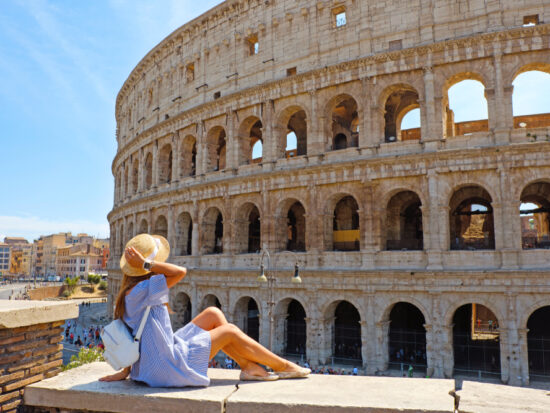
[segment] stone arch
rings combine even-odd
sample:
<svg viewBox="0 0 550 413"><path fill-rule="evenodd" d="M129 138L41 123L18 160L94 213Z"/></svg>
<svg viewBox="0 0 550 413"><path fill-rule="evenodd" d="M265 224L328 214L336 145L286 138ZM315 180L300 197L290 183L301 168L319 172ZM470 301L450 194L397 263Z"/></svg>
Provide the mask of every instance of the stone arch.
<svg viewBox="0 0 550 413"><path fill-rule="evenodd" d="M274 226L276 246L275 251L284 251L288 250L290 237L296 234L297 246L301 247L302 245L301 232L297 229L292 233L293 229L289 226L293 223L289 223L289 211L296 203L303 207L304 203L296 197L292 196L281 201L277 206L275 212L275 228ZM303 229L305 235L305 208L304 207L303 219L304 226ZM294 251L305 251L306 246L304 237L303 244L304 250L296 249ZM302 216L298 218L302 221ZM289 246L294 246L294 244Z"/></svg>
<svg viewBox="0 0 550 413"><path fill-rule="evenodd" d="M183 139L181 147L180 166L180 171L181 177L196 176L196 166L197 146L197 142L195 137L191 135L188 135Z"/></svg>
<svg viewBox="0 0 550 413"><path fill-rule="evenodd" d="M201 237L201 250L202 254L219 254L223 253L223 237L224 231L223 216L220 210L216 207L211 207L206 210L203 216L200 235Z"/></svg>
<svg viewBox="0 0 550 413"><path fill-rule="evenodd" d="M506 74L504 80L506 85L511 85L516 78L521 74L530 71L538 71L550 74L550 62L545 62L538 60L537 56L534 61L527 62L523 59L513 66L511 68Z"/></svg>
<svg viewBox="0 0 550 413"><path fill-rule="evenodd" d="M420 198L415 192L408 190L403 190L392 196L387 205L386 212L386 250L423 250L423 244L422 205Z"/></svg>
<svg viewBox="0 0 550 413"><path fill-rule="evenodd" d="M140 221L139 230L138 234L144 233L148 233L148 223L146 219L144 218Z"/></svg>
<svg viewBox="0 0 550 413"><path fill-rule="evenodd" d="M207 294L202 298L201 303L199 309L200 312L204 311L206 308L211 307L217 307L218 309L222 309L222 305L218 297L214 294Z"/></svg>
<svg viewBox="0 0 550 413"><path fill-rule="evenodd" d="M148 152L145 158L145 168L144 185L147 190L152 188L153 181L153 157L151 153L152 152Z"/></svg>
<svg viewBox="0 0 550 413"><path fill-rule="evenodd" d="M281 111L277 118L280 131L280 135L278 139L277 152L277 158L288 158L307 154L307 120L308 118L306 110L302 107L297 105L292 105ZM294 134L296 141L296 149L288 147L289 134Z"/></svg>
<svg viewBox="0 0 550 413"><path fill-rule="evenodd" d="M260 308L257 301L252 297L248 296L244 296L239 298L236 302L233 313L233 319L235 324L250 337L259 342L260 320Z"/></svg>
<svg viewBox="0 0 550 413"><path fill-rule="evenodd" d="M275 335L277 342L273 344L279 352L284 354L303 358L306 356L307 336L307 331L305 318L307 317L305 308L299 299L292 297L286 297L278 302L274 309L275 327Z"/></svg>
<svg viewBox="0 0 550 413"><path fill-rule="evenodd" d="M550 183L543 181L536 181L528 184L522 191L520 199L521 204L520 207L521 233L523 249L545 248L546 249L550 248Z"/></svg>
<svg viewBox="0 0 550 413"><path fill-rule="evenodd" d="M532 312L527 320L526 326L528 331L527 336L528 361L529 371L529 378L532 380L542 379L547 381L550 376L550 342L550 330L548 321L550 318L550 305L546 305L538 308Z"/></svg>
<svg viewBox="0 0 550 413"><path fill-rule="evenodd" d="M332 343L332 347L331 356L336 362L343 363L362 364L361 316L357 306L348 300L342 299L330 303L325 309L324 314L326 322L326 333L325 340Z"/></svg>
<svg viewBox="0 0 550 413"><path fill-rule="evenodd" d="M160 235L164 237L164 238L168 238L168 223L166 217L163 215L159 215L155 221L153 234Z"/></svg>
<svg viewBox="0 0 550 413"><path fill-rule="evenodd" d="M183 212L179 214L176 223L175 232L176 236L175 255L179 256L188 255L192 255L192 242L193 224L191 215L187 212Z"/></svg>
<svg viewBox="0 0 550 413"><path fill-rule="evenodd" d="M346 137L346 147L359 147L359 128L361 120L358 102L360 101L356 99L350 94L346 93L342 93L330 99L327 103L325 112L330 123L328 129L330 136L330 142L327 146L335 151L336 137L342 142L342 135ZM346 149L341 147L338 149Z"/></svg>
<svg viewBox="0 0 550 413"><path fill-rule="evenodd" d="M495 249L494 219L493 218L492 197L484 188L478 185L466 185L454 191L449 202L449 223L450 245L452 250L464 250Z"/></svg>
<svg viewBox="0 0 550 413"><path fill-rule="evenodd" d="M412 365L415 370L425 370L427 365L426 340L426 319L422 310L417 306L406 301L400 301L393 304L388 310L389 329L388 334L388 356L390 368L397 368L401 369L402 365L408 366Z"/></svg>
<svg viewBox="0 0 550 413"><path fill-rule="evenodd" d="M326 212L325 234L326 250L349 251L360 251L360 226L359 205L356 199L353 195L345 193L340 193L332 196L328 201Z"/></svg>
<svg viewBox="0 0 550 413"><path fill-rule="evenodd" d="M458 123L455 122L455 116L451 107L452 105L449 99L449 89L464 81L473 81L478 82L484 87L484 93L485 105L488 112L488 103L486 93L488 82L481 72L469 71L462 71L453 74L446 79L443 84L442 99L442 107L444 136L447 137L466 135L477 132L485 132L489 131L489 119L473 120L468 120Z"/></svg>
<svg viewBox="0 0 550 413"><path fill-rule="evenodd" d="M260 251L261 247L261 226L260 222L261 218L260 211L256 204L252 202L246 202L240 206L237 210L235 222L235 238L234 240L236 253L255 253Z"/></svg>
<svg viewBox="0 0 550 413"><path fill-rule="evenodd" d="M174 331L184 326L190 322L192 318L192 305L190 297L187 293L183 292L178 292L173 299L171 307L173 311L172 318L173 329Z"/></svg>
<svg viewBox="0 0 550 413"><path fill-rule="evenodd" d="M401 121L408 112L415 109L420 108L418 91L411 85L404 83L398 83L388 87L381 93L381 105L384 109L384 134L386 142L391 142L420 139L420 128L413 130L401 131Z"/></svg>
<svg viewBox="0 0 550 413"><path fill-rule="evenodd" d="M159 152L158 165L159 180L159 184L170 183L172 179L173 159L173 153L171 144L168 143L163 146Z"/></svg>
<svg viewBox="0 0 550 413"><path fill-rule="evenodd" d="M252 163L253 157L252 151L255 144L259 141L263 143L263 125L261 119L255 116L250 116L241 122L238 134L238 164L241 165ZM261 163L261 157L259 161Z"/></svg>
<svg viewBox="0 0 550 413"><path fill-rule="evenodd" d="M208 131L206 139L207 159L207 172L218 171L226 168L226 161L227 137L225 129L221 126L215 126Z"/></svg>
<svg viewBox="0 0 550 413"><path fill-rule="evenodd" d="M482 304L469 302L460 306L452 313L453 349L453 360L454 374L458 373L468 375L496 377L500 378L501 363L500 358L500 342L499 319L490 307Z"/></svg>
<svg viewBox="0 0 550 413"><path fill-rule="evenodd" d="M545 93L550 86L550 63L532 62L515 68L514 76L511 82L512 89L512 102L513 124L514 128L518 129L545 128L550 126L550 104L539 106L534 110L518 113L518 109L527 105L522 104L522 94L524 103L532 100L530 93L533 90L524 89L523 82L536 72L539 73L538 77L542 76L546 79L537 79L537 86L542 90L537 93Z"/></svg>

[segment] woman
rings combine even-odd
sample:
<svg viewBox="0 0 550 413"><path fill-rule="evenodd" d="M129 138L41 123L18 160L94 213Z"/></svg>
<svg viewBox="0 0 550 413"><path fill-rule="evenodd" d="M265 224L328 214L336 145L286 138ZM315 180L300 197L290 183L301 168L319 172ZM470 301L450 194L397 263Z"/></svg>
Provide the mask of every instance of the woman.
<svg viewBox="0 0 550 413"><path fill-rule="evenodd" d="M229 324L221 311L214 307L207 308L184 327L173 333L171 326L167 306L170 289L186 276L186 268L164 262L169 254L169 246L167 240L157 235L141 234L128 241L120 264L123 275L122 285L116 301L115 318L121 318L136 332L146 307L151 305L151 310L145 325L140 344L140 359L133 365L115 374L102 377L100 381L124 380L129 374L132 379L144 382L153 387L207 386L210 381L207 375L208 362L221 350L238 363L242 370L240 376L240 380L275 380L281 378L306 377L311 371L277 356L249 337L233 324ZM269 373L258 364L269 366L276 373Z"/></svg>

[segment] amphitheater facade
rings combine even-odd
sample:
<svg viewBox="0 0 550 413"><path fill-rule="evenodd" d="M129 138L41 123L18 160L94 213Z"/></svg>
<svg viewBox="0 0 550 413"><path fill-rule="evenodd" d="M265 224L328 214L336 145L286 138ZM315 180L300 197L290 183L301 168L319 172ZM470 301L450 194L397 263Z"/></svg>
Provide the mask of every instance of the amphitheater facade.
<svg viewBox="0 0 550 413"><path fill-rule="evenodd" d="M532 0L515 1L447 0L408 1L228 0L173 32L140 61L121 88L116 105L118 151L112 165L115 182L114 206L109 215L112 255L109 267L109 296L112 304L120 287L121 275L117 265L126 240L143 231L165 235L172 246L170 261L190 268L184 281L170 291L175 329L207 307L215 304L250 335L279 352L307 359L312 365L349 363L372 375L411 366L435 378L464 374L499 377L505 383L519 385L550 376L550 307L550 241L548 237L550 198L550 115L513 116L514 79L526 71L550 72L550 3ZM467 78L483 84L488 119L455 123L447 90ZM420 127L401 130L401 123L407 112L420 109ZM258 283L262 248L270 253L263 261L272 283ZM297 263L302 284L290 282ZM531 210L520 213L520 205L532 205Z"/></svg>

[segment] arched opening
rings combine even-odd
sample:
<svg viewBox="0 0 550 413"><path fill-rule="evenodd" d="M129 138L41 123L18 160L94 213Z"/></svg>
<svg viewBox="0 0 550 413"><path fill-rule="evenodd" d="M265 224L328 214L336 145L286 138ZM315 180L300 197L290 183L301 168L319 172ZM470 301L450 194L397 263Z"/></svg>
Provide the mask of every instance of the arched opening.
<svg viewBox="0 0 550 413"><path fill-rule="evenodd" d="M262 154L261 147L263 140L262 136L263 128L262 122L258 117L250 116L241 123L239 130L239 165L243 165L251 163L259 163L262 159ZM255 146L259 142L261 146Z"/></svg>
<svg viewBox="0 0 550 413"><path fill-rule="evenodd" d="M208 165L207 172L222 170L226 168L226 133L224 128L218 126L211 129L207 136L207 141Z"/></svg>
<svg viewBox="0 0 550 413"><path fill-rule="evenodd" d="M211 207L206 212L203 219L201 236L202 238L202 249L203 254L219 254L223 253L223 218L221 212L216 207Z"/></svg>
<svg viewBox="0 0 550 413"><path fill-rule="evenodd" d="M209 307L215 307L222 310L222 306L219 300L216 295L211 294L207 294L203 299L201 305L201 311Z"/></svg>
<svg viewBox="0 0 550 413"><path fill-rule="evenodd" d="M286 134L286 148L285 153L287 158L295 156L307 155L307 123L305 111L298 108L290 117L286 126L287 133Z"/></svg>
<svg viewBox="0 0 550 413"><path fill-rule="evenodd" d="M389 316L390 323L389 332L389 364L391 368L407 369L410 364L414 370L424 371L427 365L426 348L426 341L425 318L421 311L414 305L406 302L398 302L393 306Z"/></svg>
<svg viewBox="0 0 550 413"><path fill-rule="evenodd" d="M287 239L286 250L291 251L306 251L305 244L306 221L305 218L305 210L302 204L298 200L288 209L287 220Z"/></svg>
<svg viewBox="0 0 550 413"><path fill-rule="evenodd" d="M469 375L480 377L487 377L500 378L500 338L498 321L494 313L488 308L480 304L467 304L458 308L453 317L453 341L454 363L454 374Z"/></svg>
<svg viewBox="0 0 550 413"><path fill-rule="evenodd" d="M140 222L139 230L139 234L146 233L148 233L148 223L146 219L142 219Z"/></svg>
<svg viewBox="0 0 550 413"><path fill-rule="evenodd" d="M173 311L172 318L173 330L175 331L180 328L184 326L191 321L192 315L192 307L190 297L185 293L181 292L177 294L172 306Z"/></svg>
<svg viewBox="0 0 550 413"><path fill-rule="evenodd" d="M346 138L346 147L358 147L359 127L358 105L354 98L348 95L342 95L333 100L334 104L332 105L330 118L332 123L331 127L332 137L332 149L336 150L336 137L343 134ZM342 137L338 137L341 145L343 142Z"/></svg>
<svg viewBox="0 0 550 413"><path fill-rule="evenodd" d="M261 250L261 235L260 214L258 208L250 201L239 207L237 214L237 220L235 242L235 250L239 253L255 253Z"/></svg>
<svg viewBox="0 0 550 413"><path fill-rule="evenodd" d="M181 165L180 169L181 177L194 176L196 175L196 156L197 154L196 141L195 137L189 135L184 138L182 146L181 161Z"/></svg>
<svg viewBox="0 0 550 413"><path fill-rule="evenodd" d="M352 304L346 301L342 301L337 306L335 310L333 346L333 353L334 361L338 363L355 363L362 360L361 345L361 329L359 312Z"/></svg>
<svg viewBox="0 0 550 413"><path fill-rule="evenodd" d="M417 91L413 88L407 85L397 85L390 88L395 90L389 95L384 104L385 136L385 142L392 142L410 140L416 140L420 139L420 125L410 128L404 131L401 130L402 122L405 115L414 110L419 110L419 96ZM420 119L418 116L418 124Z"/></svg>
<svg viewBox="0 0 550 413"><path fill-rule="evenodd" d="M544 64L537 64L533 65L529 65L524 69L542 69L545 71L537 70L531 70L523 71L513 80L513 93L512 97L514 122L514 128L544 128L550 126L550 101L547 96L550 96L550 65Z"/></svg>
<svg viewBox="0 0 550 413"><path fill-rule="evenodd" d="M192 255L192 236L193 226L192 219L190 214L186 212L179 214L176 224L176 243L175 254L180 256L185 255Z"/></svg>
<svg viewBox="0 0 550 413"><path fill-rule="evenodd" d="M479 80L478 76L471 74L463 74L454 77L447 84L447 89L443 99L445 134L448 137L465 135L469 135L476 132L485 132L489 131L487 101L485 95L485 87Z"/></svg>
<svg viewBox="0 0 550 413"><path fill-rule="evenodd" d="M530 379L535 380L543 380L547 381L550 377L550 306L545 306L536 310L529 318L527 324L528 331L527 335L529 374Z"/></svg>
<svg viewBox="0 0 550 413"><path fill-rule="evenodd" d="M345 196L337 203L334 210L333 227L333 251L360 251L360 238L358 205L355 199L351 196Z"/></svg>
<svg viewBox="0 0 550 413"><path fill-rule="evenodd" d="M347 147L347 138L345 134L341 133L340 133L335 136L333 146L334 150L339 150L348 148Z"/></svg>
<svg viewBox="0 0 550 413"><path fill-rule="evenodd" d="M392 197L388 203L387 209L386 228L386 250L423 250L423 233L422 220L421 201L417 194L411 191L402 191Z"/></svg>
<svg viewBox="0 0 550 413"><path fill-rule="evenodd" d="M152 186L153 176L152 171L153 161L152 154L148 153L145 160L145 187L148 191Z"/></svg>
<svg viewBox="0 0 550 413"><path fill-rule="evenodd" d="M154 232L154 234L163 236L164 238L168 238L168 226L166 218L164 216L160 215L157 219L155 223Z"/></svg>
<svg viewBox="0 0 550 413"><path fill-rule="evenodd" d="M306 343L307 337L306 330L307 332L305 317L306 319L306 314L302 305L296 300L291 300L288 306L287 310L285 338L285 355L289 355L306 358Z"/></svg>
<svg viewBox="0 0 550 413"><path fill-rule="evenodd" d="M234 318L235 322L248 336L257 341L259 341L259 324L260 320L259 315L259 308L256 301L250 297L241 297L236 304Z"/></svg>
<svg viewBox="0 0 550 413"><path fill-rule="evenodd" d="M467 186L456 191L451 198L450 207L450 244L452 250L470 250L495 249L493 210L491 204L492 200L488 192L484 189L478 186Z"/></svg>
<svg viewBox="0 0 550 413"><path fill-rule="evenodd" d="M138 192L139 186L138 184L139 180L139 160L135 159L133 162L131 178L131 187L132 185L131 193L135 194L136 193Z"/></svg>
<svg viewBox="0 0 550 413"><path fill-rule="evenodd" d="M528 185L522 192L521 197L520 213L522 244L522 249L550 248L550 184L543 182L539 182Z"/></svg>
<svg viewBox="0 0 550 413"><path fill-rule="evenodd" d="M158 166L159 170L159 184L171 183L172 171L172 148L170 144L165 144L161 149L159 153L159 162Z"/></svg>
<svg viewBox="0 0 550 413"><path fill-rule="evenodd" d="M421 125L420 108L413 108L404 113L399 126L402 141L417 140L421 139Z"/></svg>

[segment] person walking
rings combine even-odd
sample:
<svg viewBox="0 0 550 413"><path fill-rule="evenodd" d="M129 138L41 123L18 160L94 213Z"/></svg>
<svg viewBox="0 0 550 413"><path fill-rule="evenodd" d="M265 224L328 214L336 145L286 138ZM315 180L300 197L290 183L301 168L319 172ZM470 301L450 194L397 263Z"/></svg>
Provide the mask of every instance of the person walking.
<svg viewBox="0 0 550 413"><path fill-rule="evenodd" d="M171 326L168 308L169 290L185 277L187 273L186 268L165 262L169 255L170 248L167 239L158 235L141 234L128 241L120 261L123 277L115 308L115 318L122 319L136 332L147 306L151 308L140 342L140 358L132 365L114 374L102 377L100 381L125 380L129 375L131 379L143 382L152 387L208 386L211 380L207 377L208 362L221 350L234 360L241 367L240 380L273 380L308 376L312 370L303 368L276 355L249 337L233 324L228 323L222 311L215 307L209 307L182 328L174 332ZM270 367L275 373L268 373L260 364Z"/></svg>

